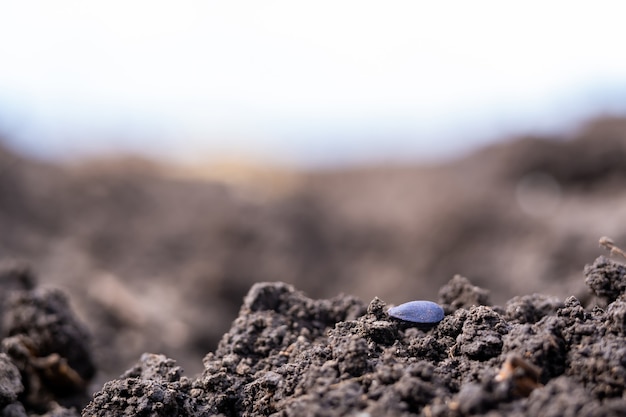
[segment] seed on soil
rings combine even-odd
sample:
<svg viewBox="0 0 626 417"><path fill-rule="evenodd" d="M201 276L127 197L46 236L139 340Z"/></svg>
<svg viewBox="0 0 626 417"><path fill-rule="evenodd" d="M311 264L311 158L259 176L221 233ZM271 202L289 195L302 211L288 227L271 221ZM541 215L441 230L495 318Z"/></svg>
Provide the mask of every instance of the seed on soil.
<svg viewBox="0 0 626 417"><path fill-rule="evenodd" d="M440 322L444 316L444 309L436 303L429 301L422 301L412 301L390 308L387 313L391 317L410 322L424 324L434 324Z"/></svg>

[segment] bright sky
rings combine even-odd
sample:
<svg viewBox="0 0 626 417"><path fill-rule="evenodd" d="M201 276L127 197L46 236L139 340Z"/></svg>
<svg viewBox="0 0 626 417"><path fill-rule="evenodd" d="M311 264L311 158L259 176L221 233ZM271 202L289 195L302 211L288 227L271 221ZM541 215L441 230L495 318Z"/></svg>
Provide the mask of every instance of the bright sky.
<svg viewBox="0 0 626 417"><path fill-rule="evenodd" d="M521 1L339 1L124 1L0 1L0 126L19 148L42 155L62 156L124 149L185 158L204 158L221 152L311 164L380 158L427 157L453 154L510 132L560 129L600 112L626 112L625 6L619 1Z"/></svg>

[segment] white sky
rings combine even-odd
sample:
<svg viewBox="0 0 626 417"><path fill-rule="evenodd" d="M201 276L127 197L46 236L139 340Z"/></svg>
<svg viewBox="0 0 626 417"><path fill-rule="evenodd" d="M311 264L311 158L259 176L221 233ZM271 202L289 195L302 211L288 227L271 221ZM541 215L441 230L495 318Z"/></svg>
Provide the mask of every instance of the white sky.
<svg viewBox="0 0 626 417"><path fill-rule="evenodd" d="M626 60L623 43L626 38L626 6L620 2L594 1L509 2L495 1L262 1L0 1L0 128L9 132L17 147L54 156L123 148L179 157L202 157L224 152L311 163L450 154L511 131L564 128L577 119L605 111L626 111Z"/></svg>

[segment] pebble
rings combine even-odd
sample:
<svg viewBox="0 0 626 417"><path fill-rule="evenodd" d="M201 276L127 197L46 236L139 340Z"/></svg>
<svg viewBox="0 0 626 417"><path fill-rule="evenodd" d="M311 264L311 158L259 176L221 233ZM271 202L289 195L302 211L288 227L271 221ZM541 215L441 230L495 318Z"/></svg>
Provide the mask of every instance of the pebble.
<svg viewBox="0 0 626 417"><path fill-rule="evenodd" d="M389 316L398 319L411 322L425 324L434 324L440 322L443 318L445 314L443 308L436 303L429 301L412 301L390 308L387 312Z"/></svg>

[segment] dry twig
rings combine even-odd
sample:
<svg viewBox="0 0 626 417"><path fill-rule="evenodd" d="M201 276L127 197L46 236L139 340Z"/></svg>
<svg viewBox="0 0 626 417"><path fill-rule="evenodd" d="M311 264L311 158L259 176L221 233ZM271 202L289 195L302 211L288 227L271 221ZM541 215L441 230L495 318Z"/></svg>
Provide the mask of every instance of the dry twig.
<svg viewBox="0 0 626 417"><path fill-rule="evenodd" d="M619 255L626 259L626 254L622 249L618 247L614 244L613 240L605 236L604 236L599 239L599 245L610 251L610 255Z"/></svg>

